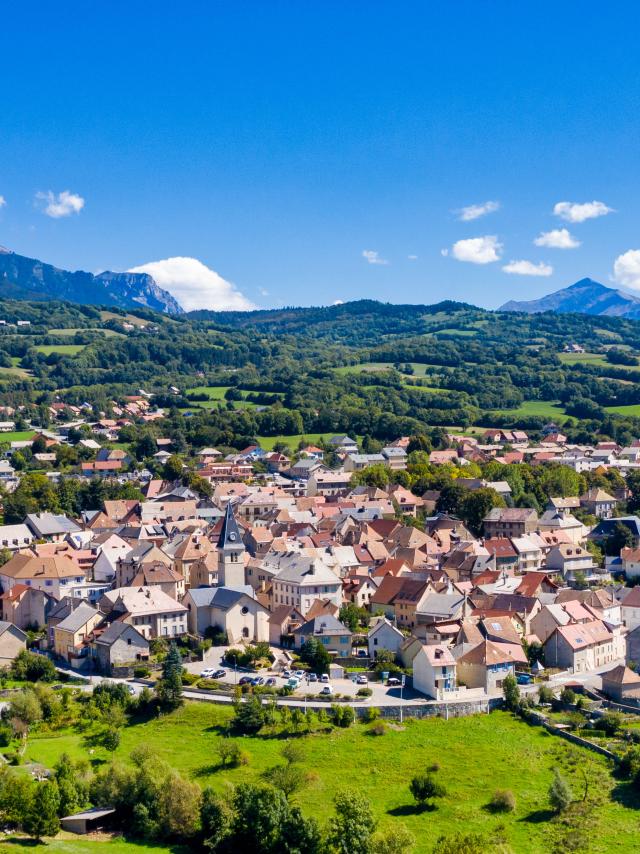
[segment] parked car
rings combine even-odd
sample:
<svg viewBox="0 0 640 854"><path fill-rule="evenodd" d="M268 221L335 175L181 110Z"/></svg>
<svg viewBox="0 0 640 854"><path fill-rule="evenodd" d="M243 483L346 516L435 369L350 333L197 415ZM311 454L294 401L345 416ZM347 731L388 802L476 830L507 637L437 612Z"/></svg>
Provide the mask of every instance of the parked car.
<svg viewBox="0 0 640 854"><path fill-rule="evenodd" d="M130 695L135 695L135 689L133 685L129 685L128 684L127 689Z"/></svg>
<svg viewBox="0 0 640 854"><path fill-rule="evenodd" d="M265 682L265 681L264 677L258 676L259 677L255 677L251 680L251 684L254 686L262 686Z"/></svg>
<svg viewBox="0 0 640 854"><path fill-rule="evenodd" d="M322 674L321 678L320 676L320 681L323 683L329 683L329 676L326 674Z"/></svg>
<svg viewBox="0 0 640 854"><path fill-rule="evenodd" d="M365 657L368 655L368 651L366 648L365 648L358 649L357 654L360 657Z"/></svg>
<svg viewBox="0 0 640 854"><path fill-rule="evenodd" d="M212 678L214 673L214 672L213 668L206 668L200 672L200 677L205 678Z"/></svg>
<svg viewBox="0 0 640 854"><path fill-rule="evenodd" d="M226 676L226 671L223 669L218 669L213 672L211 678L216 679L220 679Z"/></svg>
<svg viewBox="0 0 640 854"><path fill-rule="evenodd" d="M327 695L332 695L333 691L332 686L327 684L323 686L320 692L320 695L329 696Z"/></svg>
<svg viewBox="0 0 640 854"><path fill-rule="evenodd" d="M387 685L392 686L398 686L401 684L401 680L397 677L389 677L387 681Z"/></svg>
<svg viewBox="0 0 640 854"><path fill-rule="evenodd" d="M356 683L360 685L366 685L368 684L368 680L365 674L358 674L357 678L356 679Z"/></svg>
<svg viewBox="0 0 640 854"><path fill-rule="evenodd" d="M299 680L294 677L292 677L288 680L287 685L288 687L294 689L298 688L299 684Z"/></svg>
<svg viewBox="0 0 640 854"><path fill-rule="evenodd" d="M523 673L517 673L516 678L517 684L523 685L527 685L532 683L532 678L530 675Z"/></svg>
<svg viewBox="0 0 640 854"><path fill-rule="evenodd" d="M273 677L269 677L266 681L265 685L268 687L272 687L276 685L276 679Z"/></svg>
<svg viewBox="0 0 640 854"><path fill-rule="evenodd" d="M249 684L253 682L253 677L248 676L244 676L239 679L238 684L240 685Z"/></svg>
<svg viewBox="0 0 640 854"><path fill-rule="evenodd" d="M306 672L302 670L296 670L293 675L298 679L301 680L306 676Z"/></svg>
<svg viewBox="0 0 640 854"><path fill-rule="evenodd" d="M309 682L317 682L318 680L318 675L314 673L310 673L309 676Z"/></svg>
<svg viewBox="0 0 640 854"><path fill-rule="evenodd" d="M283 676L282 677L287 679L291 677L292 675L291 671L288 669L284 669L281 674Z"/></svg>

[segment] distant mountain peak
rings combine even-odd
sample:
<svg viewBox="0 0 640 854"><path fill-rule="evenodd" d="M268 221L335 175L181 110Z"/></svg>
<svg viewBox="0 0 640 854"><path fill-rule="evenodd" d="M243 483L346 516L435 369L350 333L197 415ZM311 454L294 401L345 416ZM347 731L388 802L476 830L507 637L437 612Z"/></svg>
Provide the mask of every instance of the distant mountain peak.
<svg viewBox="0 0 640 854"><path fill-rule="evenodd" d="M122 308L146 307L154 310L171 314L180 314L183 310L175 298L167 291L158 286L154 279L146 273L118 273L106 271L96 275L82 271L67 271L35 259L20 255L0 246L0 297L38 301L61 300L79 304L114 306Z"/></svg>
<svg viewBox="0 0 640 854"><path fill-rule="evenodd" d="M579 313L593 315L640 318L640 298L617 289L611 288L589 278L584 278L569 286L536 300L524 301L507 301L498 311L533 313L549 311L560 313Z"/></svg>

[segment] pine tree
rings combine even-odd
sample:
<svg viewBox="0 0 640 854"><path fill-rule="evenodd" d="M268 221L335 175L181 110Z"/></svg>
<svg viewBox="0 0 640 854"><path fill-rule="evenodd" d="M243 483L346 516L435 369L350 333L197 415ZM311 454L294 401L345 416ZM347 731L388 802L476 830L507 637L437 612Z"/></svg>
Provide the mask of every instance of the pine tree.
<svg viewBox="0 0 640 854"><path fill-rule="evenodd" d="M158 682L156 688L156 692L161 705L167 709L176 709L182 702L182 660L176 644L172 641L170 645L169 651L163 663L163 676Z"/></svg>
<svg viewBox="0 0 640 854"><path fill-rule="evenodd" d="M38 784L31 807L26 815L23 823L24 829L29 836L39 841L46 836L54 836L58 833L60 826L58 811L60 804L60 798L56 782L44 782Z"/></svg>
<svg viewBox="0 0 640 854"><path fill-rule="evenodd" d="M568 808L572 801L572 795L570 787L565 778L561 776L557 769L555 769L553 781L549 789L549 800L552 807L558 813L562 812Z"/></svg>

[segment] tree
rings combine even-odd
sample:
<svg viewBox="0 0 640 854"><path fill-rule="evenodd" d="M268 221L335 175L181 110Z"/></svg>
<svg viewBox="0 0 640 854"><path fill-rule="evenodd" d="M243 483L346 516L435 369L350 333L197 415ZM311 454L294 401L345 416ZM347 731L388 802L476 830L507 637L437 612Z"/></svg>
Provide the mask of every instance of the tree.
<svg viewBox="0 0 640 854"><path fill-rule="evenodd" d="M169 652L163 662L162 670L163 674L156 686L156 694L161 706L169 710L175 709L183 703L182 695L183 688L182 683L182 671L183 669L182 660L176 644L172 641L169 648Z"/></svg>
<svg viewBox="0 0 640 854"><path fill-rule="evenodd" d="M183 468L183 463L179 456L174 454L168 458L163 468L163 476L165 480L172 481L179 479L181 477Z"/></svg>
<svg viewBox="0 0 640 854"><path fill-rule="evenodd" d="M412 778L409 785L409 789L417 804L422 807L431 802L436 798L443 798L446 794L446 790L444 786L438 783L434 775L430 773L416 775Z"/></svg>
<svg viewBox="0 0 640 854"><path fill-rule="evenodd" d="M281 851L282 830L289 816L289 807L283 792L267 786L241 784L236 787L233 799L234 813L232 828L234 851L254 851L260 854L274 854Z"/></svg>
<svg viewBox="0 0 640 854"><path fill-rule="evenodd" d="M506 506L504 500L495 490L489 488L482 488L469 492L464 496L459 510L459 514L466 524L469 529L474 533L479 534L482 529L484 519L493 508Z"/></svg>
<svg viewBox="0 0 640 854"><path fill-rule="evenodd" d="M164 780L159 792L157 804L157 821L160 834L167 838L191 838L195 835L199 827L200 811L202 796L202 791L198 785L184 778L173 770Z"/></svg>
<svg viewBox="0 0 640 854"><path fill-rule="evenodd" d="M549 800L552 807L558 813L565 811L572 802L572 795L570 787L565 778L561 776L557 769L554 769L554 777L548 792Z"/></svg>
<svg viewBox="0 0 640 854"><path fill-rule="evenodd" d="M510 674L503 680L503 693L506 708L511 711L515 711L518 707L520 699L520 693L515 676Z"/></svg>
<svg viewBox="0 0 640 854"><path fill-rule="evenodd" d="M329 666L331 662L331 658L324 645L311 635L303 644L300 651L300 659L311 667L314 672L320 674L329 672Z"/></svg>
<svg viewBox="0 0 640 854"><path fill-rule="evenodd" d="M11 666L11 673L16 680L35 682L39 681L48 682L54 681L57 677L57 671L52 661L44 655L31 652L27 650L22 650L14 660Z"/></svg>
<svg viewBox="0 0 640 854"><path fill-rule="evenodd" d="M208 787L203 791L200 811L201 833L205 849L212 852L220 851L222 847L229 838L233 814L231 807L226 800L222 798L212 789Z"/></svg>
<svg viewBox="0 0 640 854"><path fill-rule="evenodd" d="M247 734L255 734L261 729L265 722L265 713L260 699L256 696L252 696L244 702L238 703L235 710L234 725L240 731Z"/></svg>
<svg viewBox="0 0 640 854"><path fill-rule="evenodd" d="M27 834L38 841L47 836L54 836L58 833L60 826L58 815L60 800L57 784L53 781L38 783L31 806L24 819L23 824L24 829Z"/></svg>
<svg viewBox="0 0 640 854"><path fill-rule="evenodd" d="M276 765L268 769L264 772L264 776L267 781L277 789L283 792L287 800L308 783L309 777L306 771L298 764L287 763Z"/></svg>
<svg viewBox="0 0 640 854"><path fill-rule="evenodd" d="M339 620L353 632L356 632L363 618L367 618L369 616L366 609L360 608L354 603L347 603L341 606L339 614Z"/></svg>
<svg viewBox="0 0 640 854"><path fill-rule="evenodd" d="M633 546L634 544L634 537L630 529L621 522L617 522L614 526L612 531L605 541L605 553L610 556L619 556L622 549Z"/></svg>
<svg viewBox="0 0 640 854"><path fill-rule="evenodd" d="M334 801L336 813L329 821L329 840L338 854L370 854L371 838L376 828L376 822L373 816L370 803L364 796L354 792L340 792L335 796Z"/></svg>

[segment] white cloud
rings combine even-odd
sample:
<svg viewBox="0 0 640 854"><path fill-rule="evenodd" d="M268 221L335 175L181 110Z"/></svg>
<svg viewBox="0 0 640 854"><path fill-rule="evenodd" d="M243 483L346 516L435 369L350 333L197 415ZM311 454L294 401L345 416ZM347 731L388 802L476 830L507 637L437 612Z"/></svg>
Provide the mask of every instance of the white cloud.
<svg viewBox="0 0 640 854"><path fill-rule="evenodd" d="M62 218L81 211L85 204L85 199L79 195L66 190L56 194L51 191L36 193L36 201L39 206L46 215L52 218Z"/></svg>
<svg viewBox="0 0 640 854"><path fill-rule="evenodd" d="M258 289L261 296L265 297L269 295L269 291L264 288L260 288Z"/></svg>
<svg viewBox="0 0 640 854"><path fill-rule="evenodd" d="M173 257L166 259L148 263L132 268L127 272L148 273L160 287L169 291L186 311L199 309L222 310L251 310L256 306L236 289L234 285L224 279L197 259L188 257Z"/></svg>
<svg viewBox="0 0 640 854"><path fill-rule="evenodd" d="M2 195L0 195L0 208L2 208L6 206L7 202L6 203L6 198Z"/></svg>
<svg viewBox="0 0 640 854"><path fill-rule="evenodd" d="M535 246L560 249L572 249L580 246L581 242L574 237L565 227L561 229L555 229L548 232L542 232L534 241Z"/></svg>
<svg viewBox="0 0 640 854"><path fill-rule="evenodd" d="M614 263L614 280L620 284L634 290L640 290L640 250L630 250L617 257Z"/></svg>
<svg viewBox="0 0 640 854"><path fill-rule="evenodd" d="M362 255L366 260L368 264L377 265L387 265L389 264L388 260L380 257L378 251L370 250L363 250Z"/></svg>
<svg viewBox="0 0 640 854"><path fill-rule="evenodd" d="M418 256L413 254L407 256L409 261L410 260L413 261L418 259Z"/></svg>
<svg viewBox="0 0 640 854"><path fill-rule="evenodd" d="M529 276L536 276L547 277L553 275L553 267L542 262L536 264L527 260L517 260L511 261L502 268L505 273Z"/></svg>
<svg viewBox="0 0 640 854"><path fill-rule="evenodd" d="M604 216L615 211L602 202L593 200L595 201L585 203L561 202L554 204L553 214L571 223L581 223L586 220Z"/></svg>
<svg viewBox="0 0 640 854"><path fill-rule="evenodd" d="M500 203L497 201L489 201L479 204L470 205L462 208L457 211L458 219L465 222L475 220L486 215L497 211L500 207Z"/></svg>
<svg viewBox="0 0 640 854"><path fill-rule="evenodd" d="M495 235L489 235L481 237L459 240L451 246L451 253L454 258L459 261L468 262L482 265L498 261L502 254L503 246ZM443 255L448 254L448 250L442 250Z"/></svg>

